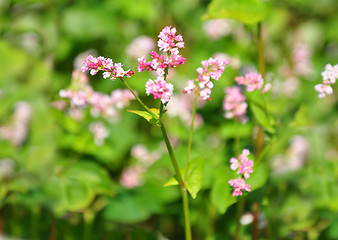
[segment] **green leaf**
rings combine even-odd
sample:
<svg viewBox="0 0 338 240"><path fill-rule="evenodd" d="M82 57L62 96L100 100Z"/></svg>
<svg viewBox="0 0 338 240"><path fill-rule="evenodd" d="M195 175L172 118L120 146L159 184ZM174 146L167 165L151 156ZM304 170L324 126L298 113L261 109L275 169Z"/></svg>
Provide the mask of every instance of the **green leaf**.
<svg viewBox="0 0 338 240"><path fill-rule="evenodd" d="M275 133L275 131L274 126L273 128L274 123L273 119L270 117L268 111L267 113L266 101L265 101L263 93L260 91L254 91L252 92L248 92L247 91L246 96L248 100L250 108L255 118L267 131L271 133Z"/></svg>
<svg viewBox="0 0 338 240"><path fill-rule="evenodd" d="M203 158L196 158L189 162L188 169L186 184L187 189L191 196L195 199L202 186L204 173L205 163L205 159ZM173 177L163 186L170 186L177 185L179 184L177 179L175 178L177 177ZM182 178L183 177L185 176L185 168L184 168L180 170Z"/></svg>
<svg viewBox="0 0 338 240"><path fill-rule="evenodd" d="M76 211L85 209L91 204L95 197L95 196L99 194L112 195L113 191L113 186L109 176L108 172L95 163L89 162L77 162L77 163L66 168L64 172L60 172L59 176L55 176L51 178L45 187L48 195L53 199L55 199L55 210L59 212L68 211Z"/></svg>
<svg viewBox="0 0 338 240"><path fill-rule="evenodd" d="M195 199L202 186L204 173L205 163L205 159L203 158L194 158L189 164L186 185L188 190L192 197L193 198Z"/></svg>
<svg viewBox="0 0 338 240"><path fill-rule="evenodd" d="M268 178L269 172L269 170L265 163L261 162L257 167L254 167L253 172L250 176L250 178L246 180L247 183L251 185L251 191L255 190L263 186L266 182Z"/></svg>
<svg viewBox="0 0 338 240"><path fill-rule="evenodd" d="M129 112L134 113L142 117L148 121L148 122L154 126L160 127L159 116L159 109L153 108L151 109L150 109L154 114L155 112L156 118L153 115L146 111L134 110L126 110Z"/></svg>
<svg viewBox="0 0 338 240"><path fill-rule="evenodd" d="M267 131L271 133L275 133L275 130L266 111L259 106L253 103L250 103L250 108L254 115L256 119L262 126L266 128Z"/></svg>
<svg viewBox="0 0 338 240"><path fill-rule="evenodd" d="M75 176L79 178L80 181L86 182L93 190L96 194L99 194L112 195L113 191L113 185L111 180L107 171L98 165L92 162L79 162L67 169L65 173L64 172L64 177L68 177L70 178Z"/></svg>
<svg viewBox="0 0 338 240"><path fill-rule="evenodd" d="M266 17L267 11L267 4L260 0L213 0L209 5L207 10L207 14L202 18L206 19L227 18L238 20L246 24L252 24L257 23L261 21Z"/></svg>
<svg viewBox="0 0 338 240"><path fill-rule="evenodd" d="M226 211L228 207L237 202L237 198L232 196L232 189L228 182L233 174L229 169L221 168L219 168L216 172L216 178L212 187L210 195L212 204L214 205L220 214L224 214Z"/></svg>

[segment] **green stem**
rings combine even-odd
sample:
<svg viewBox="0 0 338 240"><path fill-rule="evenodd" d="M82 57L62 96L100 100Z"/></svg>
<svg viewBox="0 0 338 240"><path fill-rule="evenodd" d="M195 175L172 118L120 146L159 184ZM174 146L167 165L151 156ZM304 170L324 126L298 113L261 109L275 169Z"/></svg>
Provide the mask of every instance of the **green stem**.
<svg viewBox="0 0 338 240"><path fill-rule="evenodd" d="M163 112L163 105L161 102L160 110L160 114L159 119L162 133L172 164L174 168L175 172L177 178L181 189L183 205L184 218L185 226L185 234L186 240L191 240L191 229L189 213L189 204L186 186L185 187L185 183L182 178L177 161L175 157L174 153L169 140L162 120Z"/></svg>
<svg viewBox="0 0 338 240"><path fill-rule="evenodd" d="M194 121L196 113L197 103L198 94L196 90L195 96L193 110L191 123L189 135L188 144L187 154L185 170L184 180L186 181L187 179L188 167L190 155L191 150L192 138L194 126Z"/></svg>
<svg viewBox="0 0 338 240"><path fill-rule="evenodd" d="M240 219L243 213L245 198L243 197L241 198L240 198L237 208L237 221L236 225L235 240L240 240L241 238L241 233L240 229L241 225L240 224Z"/></svg>
<svg viewBox="0 0 338 240"><path fill-rule="evenodd" d="M265 70L265 65L264 48L262 36L262 24L263 23L259 22L257 28L257 32L258 32L257 36L258 44L259 64L260 73L261 73L263 79L265 78L266 68Z"/></svg>
<svg viewBox="0 0 338 240"><path fill-rule="evenodd" d="M182 196L183 206L184 213L185 229L185 238L186 240L190 240L192 239L191 234L190 218L189 213L189 203L187 190L184 186L184 188L181 187Z"/></svg>
<svg viewBox="0 0 338 240"><path fill-rule="evenodd" d="M266 71L265 67L264 46L264 45L262 37L262 24L263 23L259 22L257 28L258 51L258 53L260 74L261 73L263 80L265 77L265 71ZM253 213L254 217L252 225L253 225L252 229L252 239L254 240L258 240L259 234L259 226L258 228L259 220L259 213L260 215L259 208L260 205L257 201L253 206L254 210ZM259 126L256 141L256 159L258 159L263 149L264 141L264 133L263 128L260 124Z"/></svg>
<svg viewBox="0 0 338 240"><path fill-rule="evenodd" d="M156 119L158 119L158 116L147 107L143 102L137 95L129 85L126 81L123 80L123 78L120 78L121 80L124 84L134 96L141 106Z"/></svg>
<svg viewBox="0 0 338 240"><path fill-rule="evenodd" d="M241 152L240 139L240 124L241 124L238 120L237 123L237 129L235 141L235 146L236 156L239 156Z"/></svg>

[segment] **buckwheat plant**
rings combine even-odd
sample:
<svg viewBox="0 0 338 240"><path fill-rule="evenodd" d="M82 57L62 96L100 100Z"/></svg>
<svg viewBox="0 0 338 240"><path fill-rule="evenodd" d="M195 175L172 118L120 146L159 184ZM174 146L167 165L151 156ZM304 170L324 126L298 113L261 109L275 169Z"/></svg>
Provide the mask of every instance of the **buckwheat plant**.
<svg viewBox="0 0 338 240"><path fill-rule="evenodd" d="M153 125L160 128L175 172L175 178L169 181L167 185L179 185L181 189L183 205L183 210L185 222L185 232L186 240L191 240L191 231L189 215L188 191L194 199L201 187L202 183L196 183L194 176L203 174L204 164L204 160L194 160L194 167L190 167L190 154L194 125L194 121L196 114L196 106L197 98L200 97L205 101L209 101L213 84L212 80L219 80L228 62L229 61L216 58L210 58L202 62L202 67L197 69L198 77L194 80L189 80L187 86L184 90L184 93L195 93L194 108L193 106L187 151L187 155L185 168L181 171L179 168L172 146L167 135L163 120L165 109L173 94L174 90L173 84L167 81L168 70L182 65L187 61L184 57L180 55L179 49L183 48L184 44L182 35L178 34L175 27L167 26L158 35L159 39L157 45L162 54L152 51L149 53L151 60L147 61L146 56L138 57L138 72L147 71L151 71L156 73L156 79L149 79L145 85L145 89L147 96L152 95L155 99L159 99L160 108L149 108L137 95L130 86L124 79L124 77L131 77L134 73L132 70L124 70L122 63L114 63L112 59L100 56L96 58L92 56L88 56L84 63L82 70L84 72L88 70L92 76L102 71L103 78L114 80L119 78L132 94L144 109L144 111L132 110L128 111L134 113L144 118ZM142 167L135 169L129 169L124 175L121 181L131 187L137 184L135 180L139 179L139 175L145 171ZM87 101L85 91L79 97L73 104L83 104ZM73 94L60 94L66 97L72 98ZM200 166L196 168L196 164Z"/></svg>

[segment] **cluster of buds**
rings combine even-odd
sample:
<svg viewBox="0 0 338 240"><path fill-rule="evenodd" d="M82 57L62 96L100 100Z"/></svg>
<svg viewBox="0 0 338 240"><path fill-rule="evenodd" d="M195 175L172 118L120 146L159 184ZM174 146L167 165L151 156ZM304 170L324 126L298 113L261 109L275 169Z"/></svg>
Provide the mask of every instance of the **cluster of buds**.
<svg viewBox="0 0 338 240"><path fill-rule="evenodd" d="M21 146L25 140L27 136L29 123L31 119L32 113L32 109L30 105L26 102L18 102L15 107L15 110L10 122L8 125L0 126L0 138L10 141L13 145L17 146Z"/></svg>
<svg viewBox="0 0 338 240"><path fill-rule="evenodd" d="M224 71L225 67L225 65L229 65L228 59L224 60L217 58L210 58L207 60L202 61L202 67L198 68L197 69L198 75L199 74L197 79L195 80L190 80L187 82L187 86L184 88L183 93L189 93L193 92L198 91L199 96L202 97L203 100L208 101L210 100L211 90L213 88L213 84L212 79L218 81ZM195 82L197 82L198 86L196 86Z"/></svg>
<svg viewBox="0 0 338 240"><path fill-rule="evenodd" d="M333 93L333 89L332 89L331 85L335 83L337 78L338 78L338 64L337 64L333 66L331 64L327 64L325 67L325 69L321 74L323 78L323 82L324 83L315 85L315 90L320 93L319 94L318 97L320 98L324 98L324 97Z"/></svg>
<svg viewBox="0 0 338 240"><path fill-rule="evenodd" d="M253 161L248 158L249 153L251 152L247 149L244 149L237 159L233 157L230 159L231 167L230 165L231 170L235 171L238 169L237 173L241 175L241 176L236 179L232 179L228 182L233 188L234 186L234 190L232 194L234 197L237 196L242 195L243 190L248 192L251 191L250 186L250 184L246 184L245 179L248 179L253 171L252 169L253 165ZM242 177L243 175L244 179Z"/></svg>
<svg viewBox="0 0 338 240"><path fill-rule="evenodd" d="M225 115L224 113L225 118L230 119L234 118L238 120L242 123L246 123L248 119L245 115L248 104L244 101L246 100L245 96L241 93L239 87L233 86L235 87L230 87L225 89L225 94L226 92L225 98L223 102L223 107L225 111Z"/></svg>
<svg viewBox="0 0 338 240"><path fill-rule="evenodd" d="M82 72L84 72L88 70L90 70L90 74L93 75L97 74L99 71L103 71L103 78L109 78L113 80L117 78L121 78L125 76L129 77L134 74L134 72L130 70L125 70L123 69L123 65L120 63L113 63L112 59L100 56L96 58L91 55L90 54L84 62L84 64L81 68Z"/></svg>
<svg viewBox="0 0 338 240"><path fill-rule="evenodd" d="M70 105L72 109L81 108L88 106L93 117L103 116L112 120L116 119L118 115L118 111L117 110L129 105L130 101L134 99L134 96L127 90L115 89L117 90L112 91L110 95L95 91L94 90L89 83L86 75L78 71L74 71L72 81L71 88L66 90L60 90L59 94L61 98L66 98L70 100Z"/></svg>
<svg viewBox="0 0 338 240"><path fill-rule="evenodd" d="M156 80L149 79L145 86L147 95L153 94L155 99L159 98L165 105L169 100L173 93L173 85L166 82L166 71L170 68L174 68L185 63L186 59L179 54L179 48L183 48L184 46L183 38L180 34L176 36L176 28L174 27L167 26L159 33L159 40L157 43L159 50L165 52L167 56L161 55L154 51L151 51L150 54L152 61L147 62L145 56L138 59L139 62L138 69L139 72L145 71L156 71L157 76Z"/></svg>

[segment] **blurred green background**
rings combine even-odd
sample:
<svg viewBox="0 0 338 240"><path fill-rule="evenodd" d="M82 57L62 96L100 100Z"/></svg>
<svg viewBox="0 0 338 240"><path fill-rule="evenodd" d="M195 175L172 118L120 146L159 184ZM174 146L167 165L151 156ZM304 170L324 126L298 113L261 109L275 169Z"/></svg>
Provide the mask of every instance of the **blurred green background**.
<svg viewBox="0 0 338 240"><path fill-rule="evenodd" d="M143 55L145 41L140 44L135 39L145 35L151 49L156 50L157 34L167 25L175 26L184 39L185 48L180 52L188 61L170 74L168 79L175 84L176 104L168 105L168 114L165 121L180 164L184 164L188 138L189 100L184 100L181 94L187 80L197 78L196 69L202 61L218 53L226 54L230 62L221 79L214 85L211 101L198 108L200 124L196 129L193 141L192 157L201 156L206 158L205 174L202 190L195 200L190 199L193 239L233 239L236 226L237 200L231 197L227 181L231 176L229 158L236 155L236 139L240 138L240 146L255 152L255 137L257 123L252 112L248 112L249 122L243 126L225 118L222 106L225 87L234 85L234 77L258 68L256 24L245 25L235 19L203 20L211 1L199 0L99 0L44 0L0 0L0 232L1 236L31 239L184 239L180 192L176 187L163 187L164 183L173 176L173 171L158 129L149 125L145 120L122 109L113 121L102 117L93 118L86 108L80 113L60 110L55 107L59 91L69 87L74 69L78 69L85 57L90 54L109 57L136 72L128 81L150 107L155 107L159 104L145 94L144 84L152 75L148 73L137 73L137 59ZM320 100L312 87L322 81L321 73L326 64L338 64L338 5L336 0L313 1L287 0L283 1L268 1L268 13L263 22L264 45L267 67L266 81L273 85L267 98L268 109L275 122L275 133L266 132L264 154L255 182L255 190L246 196L241 224L242 239L251 239L252 203L260 202L260 239L338 239L338 147L337 86L332 95ZM107 94L124 86L117 80L113 82L97 76L89 78L94 89ZM89 127L96 121L103 122L109 135L100 146ZM140 109L135 101L126 109ZM178 108L174 105L184 105L188 101L188 108Z"/></svg>

